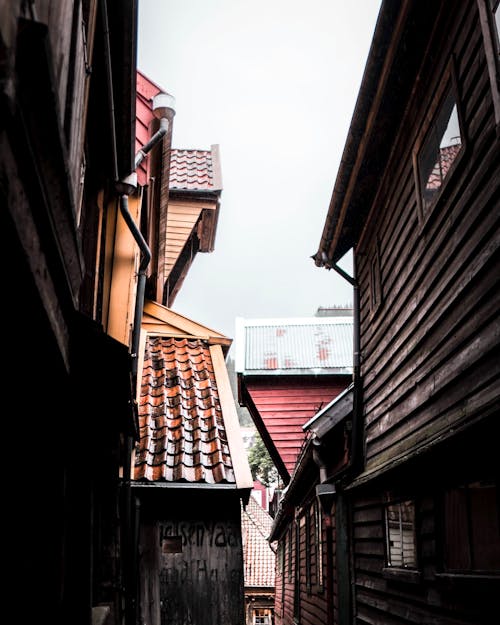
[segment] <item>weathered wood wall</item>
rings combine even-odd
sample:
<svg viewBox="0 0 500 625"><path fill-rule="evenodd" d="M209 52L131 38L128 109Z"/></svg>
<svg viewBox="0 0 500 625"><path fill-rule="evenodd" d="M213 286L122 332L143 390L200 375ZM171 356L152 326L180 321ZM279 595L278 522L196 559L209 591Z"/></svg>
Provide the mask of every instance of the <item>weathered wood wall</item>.
<svg viewBox="0 0 500 625"><path fill-rule="evenodd" d="M484 625L500 621L500 610L495 600L500 586L499 570L491 575L455 574L445 570L443 554L445 539L443 510L445 491L475 480L494 480L498 473L497 453L491 441L498 437L500 276L498 246L500 239L499 154L492 96L476 0L457 3L443 2L427 48L368 222L356 255L361 297L361 343L366 463L365 483L350 491L354 577L355 622L373 625L398 625L423 622L434 625ZM419 212L412 153L435 101L435 93L451 65L456 69L458 104L462 112L463 151L433 208L423 218ZM406 576L388 569L384 533L384 505L391 499L415 501L417 569ZM374 307L370 294L372 261L378 253L380 268L381 304Z"/></svg>
<svg viewBox="0 0 500 625"><path fill-rule="evenodd" d="M500 361L498 357L499 307L500 302L498 253L500 205L498 186L499 164L492 98L476 2L472 0L453 6L453 11L443 10L439 16L428 54L424 60L372 213L378 216L368 224L369 233L357 256L361 297L361 341L365 415L366 468L370 471L440 437L467 420L491 411L498 390ZM453 61L456 67L458 105L462 108L465 139L463 153L440 198L423 223L419 216L412 159L412 153L434 95L447 69ZM370 269L376 246L379 254L382 303L374 312L370 304Z"/></svg>
<svg viewBox="0 0 500 625"><path fill-rule="evenodd" d="M141 576L140 614L143 621L156 625L214 625L244 625L244 613L243 558L239 502L231 499L225 501L216 496L212 501L210 495L198 495L190 488L191 496L201 502L197 512L193 502L168 504L168 514L158 498L158 506L150 507L142 520L139 545Z"/></svg>
<svg viewBox="0 0 500 625"><path fill-rule="evenodd" d="M334 554L328 532L327 522L322 512L320 524L321 540L318 540L315 528L316 520L316 503L314 499L297 509L297 515L289 524L279 541L278 549L282 551L276 560L275 622L280 625L292 625L299 622L304 625L321 625L332 620L329 616L333 605L331 592L333 587L332 580Z"/></svg>
<svg viewBox="0 0 500 625"><path fill-rule="evenodd" d="M499 436L500 426L497 425L490 442L485 443L488 427L472 435L468 433L448 447L446 460L436 453L425 456L425 466L408 466L395 471L381 481L350 493L352 528L353 577L356 623L375 625L402 625L426 623L430 625L491 625L500 619L498 596L500 585L499 570L481 575L471 571L461 574L446 570L444 552L447 537L443 510L446 493L451 489L474 479L494 480L498 473L495 458L495 437ZM384 507L391 497L414 500L416 513L416 550L417 566L415 570L391 570L386 561ZM499 552L500 534L489 545L489 550Z"/></svg>

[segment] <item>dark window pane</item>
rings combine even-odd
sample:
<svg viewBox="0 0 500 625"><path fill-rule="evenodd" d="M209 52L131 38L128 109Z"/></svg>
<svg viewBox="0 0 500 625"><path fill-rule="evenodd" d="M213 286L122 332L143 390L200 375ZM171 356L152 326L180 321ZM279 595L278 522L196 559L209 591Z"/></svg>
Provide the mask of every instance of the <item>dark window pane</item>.
<svg viewBox="0 0 500 625"><path fill-rule="evenodd" d="M474 570L485 570L489 571L500 570L500 527L497 497L497 488L493 485L471 485L469 489L470 496L471 524L471 535L473 562Z"/></svg>
<svg viewBox="0 0 500 625"><path fill-rule="evenodd" d="M446 534L445 538L446 568L454 570L468 570L471 566L468 532L466 496L466 489L456 489L451 491L446 492L444 510L445 514Z"/></svg>
<svg viewBox="0 0 500 625"><path fill-rule="evenodd" d="M462 142L459 124L457 107L453 94L450 88L441 106L418 157L420 191L424 210L431 204L438 193L456 158L461 148Z"/></svg>
<svg viewBox="0 0 500 625"><path fill-rule="evenodd" d="M498 499L498 492L495 484L478 482L445 492L444 508L445 518L445 565L448 570L465 572L472 571L500 571L500 525Z"/></svg>

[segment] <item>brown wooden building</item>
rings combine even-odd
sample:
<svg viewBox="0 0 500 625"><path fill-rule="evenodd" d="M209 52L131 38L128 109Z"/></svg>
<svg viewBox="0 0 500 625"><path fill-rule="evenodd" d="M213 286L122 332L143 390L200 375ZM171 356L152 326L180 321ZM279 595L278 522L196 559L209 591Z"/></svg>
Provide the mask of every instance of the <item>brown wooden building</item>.
<svg viewBox="0 0 500 625"><path fill-rule="evenodd" d="M0 212L2 239L4 350L6 358L2 378L3 414L8 421L9 441L4 446L9 485L4 495L7 586L8 609L21 622L79 623L85 625L108 614L111 622L122 622L128 582L123 539L126 533L118 476L125 454L124 440L134 432L130 349L104 332L103 299L109 294L109 285L97 260L103 214L119 204L114 182L134 170L134 153L136 34L136 2L38 0L34 2L0 1ZM109 228L108 244L115 235Z"/></svg>
<svg viewBox="0 0 500 625"><path fill-rule="evenodd" d="M332 622L395 625L424 622L442 625L488 625L500 621L500 528L498 440L500 429L500 329L499 248L500 237L499 148L500 126L498 3L487 0L465 0L461 2L383 2L315 262L317 266L338 270L337 262L351 247L354 251L355 275L348 278L354 286L354 385L351 411L333 407L330 420L321 415L307 427L319 447L318 467L322 472L321 487L332 497L336 528L345 521L347 558L340 558L340 533L335 534L339 588ZM351 434L347 466L335 467L335 430L345 421Z"/></svg>
<svg viewBox="0 0 500 625"><path fill-rule="evenodd" d="M231 340L154 302L146 302L144 313L140 361L141 379L139 398L139 439L135 451L132 488L137 517L140 621L154 625L172 625L189 623L199 625L244 623L243 560L240 509L241 500L246 505L253 483L240 432L236 409L224 358Z"/></svg>

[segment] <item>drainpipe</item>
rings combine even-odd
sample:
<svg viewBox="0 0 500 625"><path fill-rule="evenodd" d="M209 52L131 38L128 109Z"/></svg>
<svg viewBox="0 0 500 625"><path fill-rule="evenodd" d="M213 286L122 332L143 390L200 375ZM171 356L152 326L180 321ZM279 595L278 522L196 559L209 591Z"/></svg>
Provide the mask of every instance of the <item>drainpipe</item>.
<svg viewBox="0 0 500 625"><path fill-rule="evenodd" d="M151 252L146 242L128 209L128 197L135 189L137 185L136 169L155 145L161 140L168 130L168 122L175 113L173 97L162 92L153 98L153 113L160 121L160 128L136 155L133 172L123 180L119 180L113 83L107 4L107 0L102 0L101 9L104 43L105 68L108 85L108 102L112 148L112 161L113 173L116 190L120 197L120 212L141 251L141 259L139 267L131 346L133 388L135 393L138 367L138 352L146 282L146 270L151 259ZM123 557L122 573L125 584L125 621L130 625L135 623L137 606L134 579L136 563L132 516L131 477L131 462L133 446L133 437L128 435L126 439L122 498L123 522ZM135 423L135 435L138 436L138 424Z"/></svg>
<svg viewBox="0 0 500 625"><path fill-rule="evenodd" d="M347 465L342 471L337 474L336 478L342 476L346 473L358 469L362 462L362 425L361 421L362 417L362 401L361 384L360 361L360 317L359 286L356 276L356 260L354 255L354 276L351 276L335 263L325 263L328 268L332 268L352 285L353 289L353 382L354 386L353 403L353 413L351 437L352 443L352 448L350 457Z"/></svg>
<svg viewBox="0 0 500 625"><path fill-rule="evenodd" d="M346 467L335 475L335 509L337 537L336 557L338 585L338 617L339 625L349 625L352 621L352 596L351 587L353 582L350 550L349 517L348 502L342 487L342 478L352 472L356 472L360 467L363 461L362 450L363 446L361 377L360 368L360 321L359 286L356 276L356 260L354 256L354 276L351 276L334 263L325 263L328 268L332 268L352 285L353 289L353 382L354 386L353 397L353 414L351 436L352 445L350 457Z"/></svg>

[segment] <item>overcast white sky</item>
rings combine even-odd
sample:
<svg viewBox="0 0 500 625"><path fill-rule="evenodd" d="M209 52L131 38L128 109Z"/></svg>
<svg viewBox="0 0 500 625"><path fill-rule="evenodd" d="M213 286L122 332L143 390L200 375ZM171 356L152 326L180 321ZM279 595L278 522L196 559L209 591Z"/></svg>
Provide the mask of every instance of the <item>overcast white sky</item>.
<svg viewBox="0 0 500 625"><path fill-rule="evenodd" d="M197 255L173 307L177 311L233 338L235 318L290 317L313 316L318 307L352 303L352 289L337 273L316 267L310 257L317 251L380 5L379 0L139 0L138 68L177 99L172 138L174 148L209 149L212 143L220 146L223 185L221 208L214 253ZM350 270L348 259L341 265Z"/></svg>

